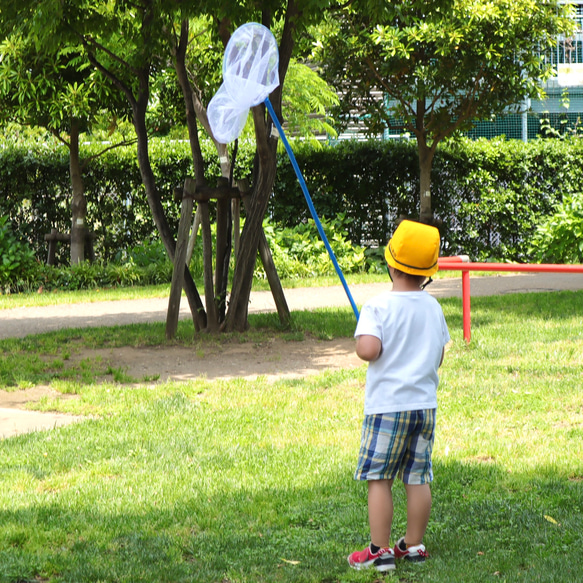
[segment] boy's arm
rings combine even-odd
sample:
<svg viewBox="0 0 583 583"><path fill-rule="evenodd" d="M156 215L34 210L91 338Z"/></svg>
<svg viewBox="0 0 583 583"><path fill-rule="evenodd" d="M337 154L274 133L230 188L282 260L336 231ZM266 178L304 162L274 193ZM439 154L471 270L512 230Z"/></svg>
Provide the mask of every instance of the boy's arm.
<svg viewBox="0 0 583 583"><path fill-rule="evenodd" d="M380 339L375 336L369 335L359 335L356 340L356 353L358 357L367 362L375 361L380 356L382 349L382 344Z"/></svg>

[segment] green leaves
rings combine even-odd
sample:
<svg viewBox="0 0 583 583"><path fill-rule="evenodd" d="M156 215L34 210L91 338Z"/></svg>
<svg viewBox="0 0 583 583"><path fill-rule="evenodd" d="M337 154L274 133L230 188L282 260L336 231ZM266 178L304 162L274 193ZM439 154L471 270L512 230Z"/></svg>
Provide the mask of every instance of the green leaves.
<svg viewBox="0 0 583 583"><path fill-rule="evenodd" d="M537 50L559 34L567 33L573 25L564 6L557 6L556 2L493 0L486 2L479 0L436 0L422 3L411 0L389 4L386 9L374 8L373 4L362 0L353 3L343 12L338 22L339 33L328 42L323 38L320 53L335 84L339 86L341 79L347 87L342 105L342 113L362 116L364 111L369 128L376 128L387 121L388 112L378 107L370 97L371 89L378 89L389 95L395 115L402 118L407 128L419 135L427 131L430 139L440 140L454 131L462 123L500 112L536 92L537 81L548 75L550 67ZM419 100L425 103L423 116L417 115Z"/></svg>
<svg viewBox="0 0 583 583"><path fill-rule="evenodd" d="M35 264L34 253L28 245L19 241L14 235L6 216L0 216L0 292L7 287L9 288L11 283L19 277L24 277L26 271L30 269Z"/></svg>
<svg viewBox="0 0 583 583"><path fill-rule="evenodd" d="M555 212L540 223L537 228L532 241L530 251L539 262L554 263L583 263L583 193L578 192L571 194L565 194L561 203L555 205Z"/></svg>
<svg viewBox="0 0 583 583"><path fill-rule="evenodd" d="M93 70L89 69L83 56L83 49L78 46L67 46L51 51L38 51L32 39L27 39L17 34L12 34L4 39L0 47L0 115L6 119L17 120L24 125L41 126L58 132L67 131L71 117L90 121L108 100L109 92L107 87Z"/></svg>
<svg viewBox="0 0 583 583"><path fill-rule="evenodd" d="M336 274L335 270L317 230L314 221L310 219L305 223L301 223L292 228L276 228L265 221L263 227L280 277L294 279ZM339 214L334 220L321 220L324 230L340 266L344 273L361 273L375 268L374 262L365 258L364 248L352 244L347 238L345 226L347 219L343 214ZM259 278L265 278L263 267L257 264L255 276Z"/></svg>
<svg viewBox="0 0 583 583"><path fill-rule="evenodd" d="M330 109L340 102L335 91L319 76L318 72L292 58L287 74L283 90L283 100L282 107L284 118L286 122L286 132L295 137L309 138L314 147L318 148L320 144L314 137L317 133L336 137L337 133L333 127L334 120L329 114Z"/></svg>

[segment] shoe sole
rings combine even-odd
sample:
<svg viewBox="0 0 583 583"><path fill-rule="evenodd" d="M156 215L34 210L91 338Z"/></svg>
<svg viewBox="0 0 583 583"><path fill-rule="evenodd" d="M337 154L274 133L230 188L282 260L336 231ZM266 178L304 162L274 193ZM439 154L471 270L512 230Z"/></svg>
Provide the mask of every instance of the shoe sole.
<svg viewBox="0 0 583 583"><path fill-rule="evenodd" d="M426 561L427 557L419 556L420 555L415 556L407 555L401 556L395 555L395 559L402 560L413 563L423 563Z"/></svg>
<svg viewBox="0 0 583 583"><path fill-rule="evenodd" d="M393 563L385 565L373 565L375 569L379 572L384 572L394 570L396 569L396 565Z"/></svg>
<svg viewBox="0 0 583 583"><path fill-rule="evenodd" d="M396 569L395 563L381 564L376 565L374 561L369 561L362 563L352 563L348 560L350 567L356 570L363 570L374 567L378 572L383 572Z"/></svg>

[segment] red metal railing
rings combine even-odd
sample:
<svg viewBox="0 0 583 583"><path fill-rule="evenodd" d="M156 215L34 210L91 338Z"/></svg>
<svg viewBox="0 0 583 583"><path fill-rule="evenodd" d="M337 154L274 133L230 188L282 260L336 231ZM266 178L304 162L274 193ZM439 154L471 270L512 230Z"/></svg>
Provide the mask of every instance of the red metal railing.
<svg viewBox="0 0 583 583"><path fill-rule="evenodd" d="M469 344L471 337L471 319L470 296L470 280L469 271L475 271L521 272L534 273L540 272L559 273L583 273L583 265L579 264L575 265L551 264L520 264L488 263L470 262L466 256L457 256L453 257L440 257L438 260L439 269L442 270L462 271L462 297L463 319L463 330L464 338Z"/></svg>

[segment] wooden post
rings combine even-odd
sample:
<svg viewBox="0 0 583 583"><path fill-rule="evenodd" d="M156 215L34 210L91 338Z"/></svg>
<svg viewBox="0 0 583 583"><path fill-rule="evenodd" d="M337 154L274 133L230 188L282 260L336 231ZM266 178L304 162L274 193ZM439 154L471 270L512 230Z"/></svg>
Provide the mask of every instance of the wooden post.
<svg viewBox="0 0 583 583"><path fill-rule="evenodd" d="M50 233L44 235L44 240L48 242L48 246L47 265L54 265L56 260L56 254L57 244L60 242L70 244L71 242L71 233L60 233L56 228L52 228ZM91 262L95 262L94 240L96 236L94 232L84 229L85 233L85 242L84 246L85 252L85 256Z"/></svg>
<svg viewBox="0 0 583 583"><path fill-rule="evenodd" d="M56 249L57 241L57 229L52 227L50 235L46 235L45 238L49 243L48 247L48 251L47 264L51 266L55 264Z"/></svg>
<svg viewBox="0 0 583 583"><path fill-rule="evenodd" d="M277 311L280 319L280 323L284 326L290 325L290 312L279 277L277 273L270 249L263 229L261 229L259 235L259 252L275 302Z"/></svg>
<svg viewBox="0 0 583 583"><path fill-rule="evenodd" d="M215 262L215 301L217 308L218 319L222 321L224 318L226 310L226 299L228 279L229 265L231 253L231 236L232 232L231 213L231 199L217 199L216 214L216 239ZM228 186L230 182L225 178L220 178L217 184L217 188Z"/></svg>
<svg viewBox="0 0 583 583"><path fill-rule="evenodd" d="M290 313L285 296L264 231L260 228L258 249L266 274L274 300L281 324L286 327L290 322ZM243 202L248 201L248 185L247 181L239 181L238 184Z"/></svg>
<svg viewBox="0 0 583 583"><path fill-rule="evenodd" d="M186 264L189 265L191 260L198 232L200 225L200 212L198 204L196 210L193 222L187 251Z"/></svg>
<svg viewBox="0 0 583 583"><path fill-rule="evenodd" d="M235 260L238 253L240 242L240 199L233 199L232 202L233 231L233 246L234 254Z"/></svg>
<svg viewBox="0 0 583 583"><path fill-rule="evenodd" d="M207 330L211 332L215 332L219 330L218 316L214 296L213 273L212 266L212 238L210 226L210 217L208 203L199 201L199 207L201 210L201 223L203 246L204 281L205 295L205 300L207 315Z"/></svg>
<svg viewBox="0 0 583 583"><path fill-rule="evenodd" d="M182 202L181 215L179 225L174 261L172 280L168 308L166 324L166 338L171 339L175 337L178 325L181 295L184 281L185 263L187 251L190 224L194 202L192 197L196 189L194 180L188 177L185 181Z"/></svg>

